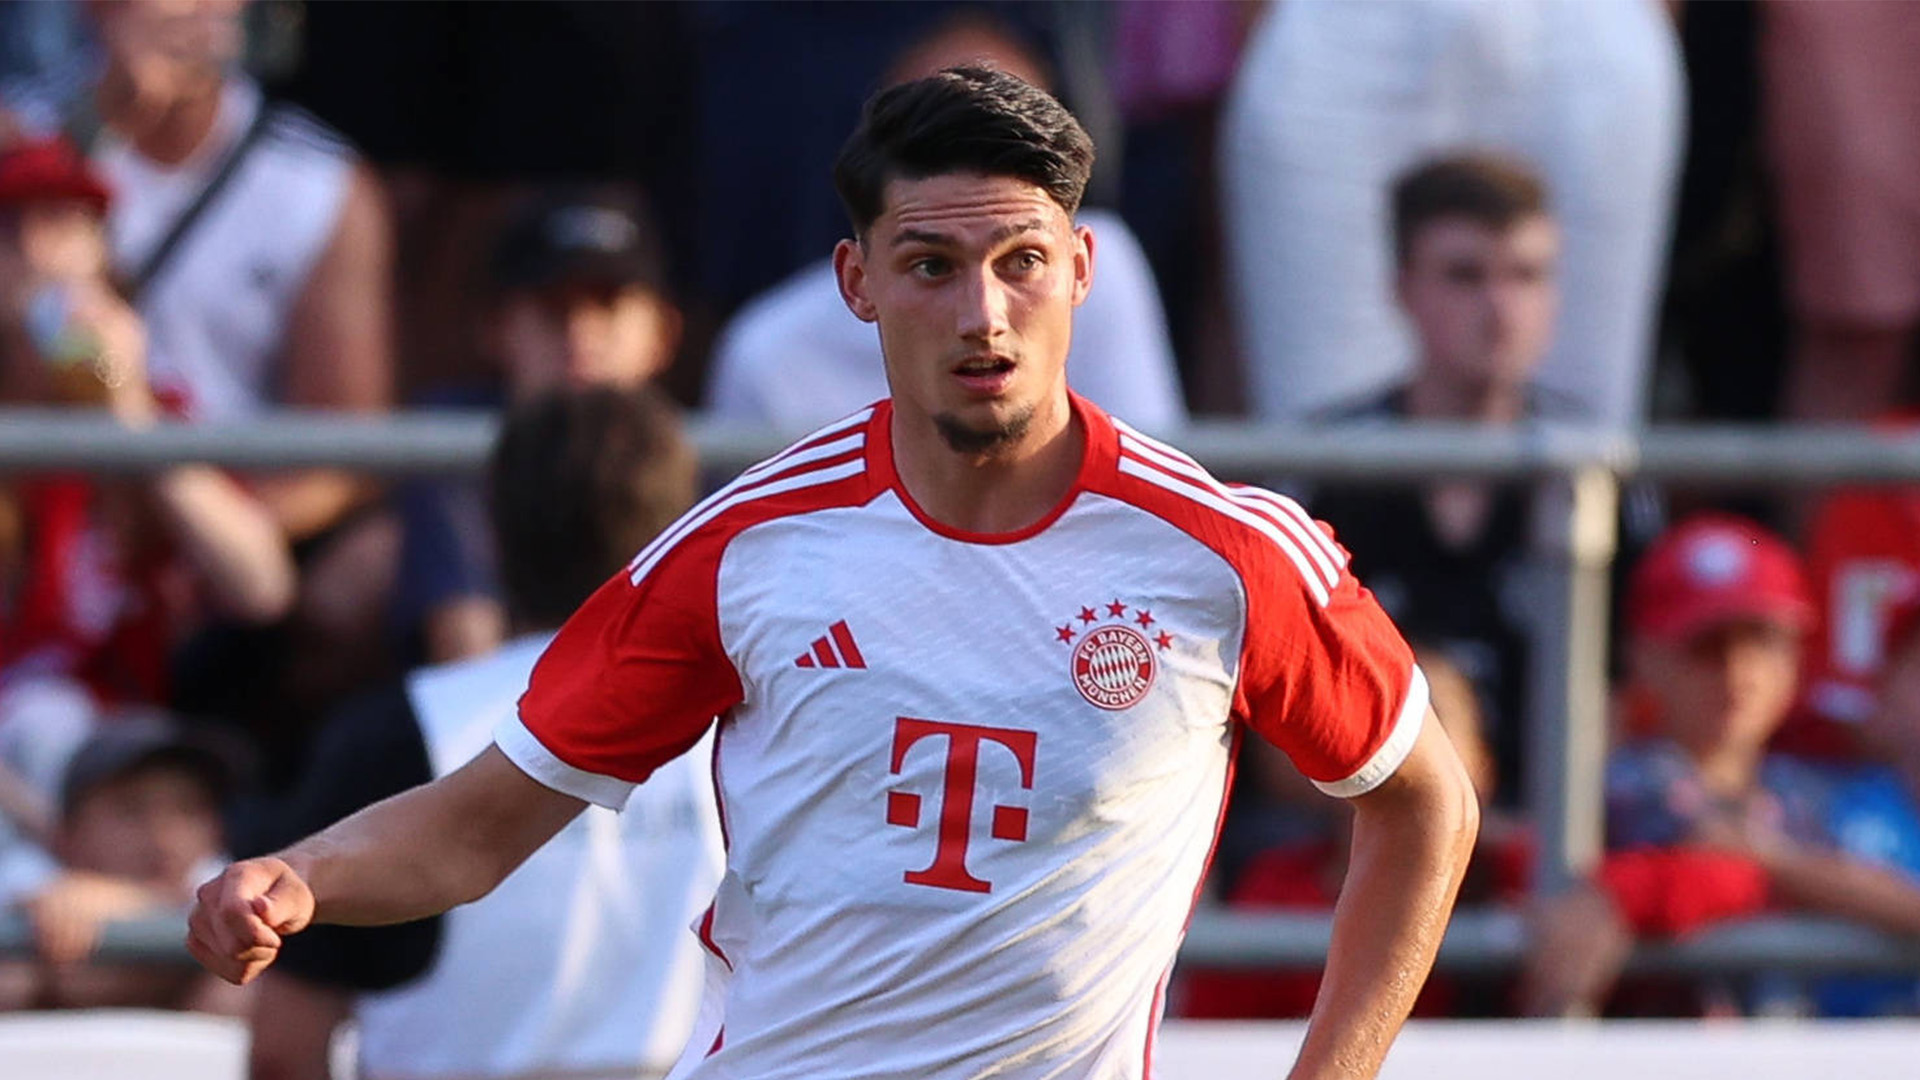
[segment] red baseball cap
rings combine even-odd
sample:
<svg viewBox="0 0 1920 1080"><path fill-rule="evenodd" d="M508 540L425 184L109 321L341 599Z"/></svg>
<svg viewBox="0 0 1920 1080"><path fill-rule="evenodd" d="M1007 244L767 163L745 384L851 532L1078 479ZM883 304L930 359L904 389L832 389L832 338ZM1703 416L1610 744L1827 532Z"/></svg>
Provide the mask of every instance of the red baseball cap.
<svg viewBox="0 0 1920 1080"><path fill-rule="evenodd" d="M0 206L50 199L71 199L88 202L103 214L111 199L111 191L69 141L60 137L20 144L0 154Z"/></svg>
<svg viewBox="0 0 1920 1080"><path fill-rule="evenodd" d="M1751 620L1809 629L1816 615L1801 558L1784 540L1750 520L1732 515L1712 513L1691 517L1659 537L1635 567L1630 580L1625 615L1630 630L1637 635L1668 640L1685 639L1711 627L1729 622Z"/></svg>

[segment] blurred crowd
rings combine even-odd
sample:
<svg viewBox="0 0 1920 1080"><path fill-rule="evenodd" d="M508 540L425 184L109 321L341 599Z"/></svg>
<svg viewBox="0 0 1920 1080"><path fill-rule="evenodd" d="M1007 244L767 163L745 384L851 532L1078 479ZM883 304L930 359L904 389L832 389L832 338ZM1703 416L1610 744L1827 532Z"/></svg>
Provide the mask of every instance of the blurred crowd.
<svg viewBox="0 0 1920 1080"><path fill-rule="evenodd" d="M262 1075L307 1076L342 1018L404 1029L407 980L461 955L449 930L325 948L248 993L179 971L88 962L112 920L177 909L218 858L263 851L436 773L466 737L435 719L441 677L524 679L525 650L696 495L678 410L799 434L885 394L877 336L843 307L827 255L847 229L827 173L863 99L876 88L961 63L988 62L1053 90L1085 121L1101 152L1083 219L1098 238L1097 286L1077 318L1068 379L1120 418L1174 438L1191 416L1239 416L1349 429L1418 419L1512 428L1545 421L1629 430L1657 420L1908 422L1920 286L1920 4L1843 0L1275 0L1118 0L1112 3L300 3L289 0L0 1L0 405L86 408L126 426L240 420L291 407L360 414L451 408L503 409L508 430L485 476L394 481L330 470L254 474L190 465L134 476L0 475L0 903L32 926L35 954L0 964L0 1007L136 1004L243 1011L276 994ZM1920 492L1876 488L1793 499L1632 488L1623 500L1605 858L1590 880L1543 899L1523 800L1531 646L1545 635L1529 551L1537 500L1526 485L1440 479L1414 486L1322 486L1303 493L1412 641L1488 809L1467 902L1523 909L1535 939L1524 971L1497 979L1437 978L1420 1007L1426 1014L1920 1014L1920 979L1623 978L1631 946L1767 911L1810 911L1920 935ZM1209 889L1210 902L1248 909L1329 910L1345 867L1343 811L1251 745ZM1312 975L1191 973L1169 999L1190 1016L1304 1016ZM671 793L638 820L653 833L698 816ZM608 859L619 861L621 826L593 824Z"/></svg>

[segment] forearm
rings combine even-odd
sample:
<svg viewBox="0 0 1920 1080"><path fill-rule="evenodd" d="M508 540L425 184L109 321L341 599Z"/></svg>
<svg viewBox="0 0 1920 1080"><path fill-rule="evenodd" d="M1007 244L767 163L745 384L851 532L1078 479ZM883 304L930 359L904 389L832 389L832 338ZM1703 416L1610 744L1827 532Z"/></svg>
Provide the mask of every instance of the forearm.
<svg viewBox="0 0 1920 1080"><path fill-rule="evenodd" d="M1776 894L1797 906L1834 916L1858 921L1889 933L1920 936L1920 887L1888 870L1844 855L1794 848L1764 855L1762 860Z"/></svg>
<svg viewBox="0 0 1920 1080"><path fill-rule="evenodd" d="M279 854L304 881L314 896L314 921L350 925L384 925L431 916L483 896L578 813L586 804L542 786L520 771L493 746L450 775L369 806Z"/></svg>
<svg viewBox="0 0 1920 1080"><path fill-rule="evenodd" d="M1335 913L1332 940L1320 990L1300 1055L1291 1076L1295 1079L1355 1080L1374 1077L1425 981L1449 918L1477 831L1478 813L1469 788L1464 797L1445 792L1416 808L1359 810L1354 819L1351 862Z"/></svg>
<svg viewBox="0 0 1920 1080"><path fill-rule="evenodd" d="M276 620L288 610L295 596L297 573L283 532L262 506L219 470L204 466L180 466L161 473L152 484L150 494L169 530L222 611L251 622L262 623Z"/></svg>
<svg viewBox="0 0 1920 1080"><path fill-rule="evenodd" d="M254 480L254 489L259 500L287 540L294 542L310 538L342 520L349 512L370 501L378 494L378 486L373 481L339 470L313 469L263 475Z"/></svg>

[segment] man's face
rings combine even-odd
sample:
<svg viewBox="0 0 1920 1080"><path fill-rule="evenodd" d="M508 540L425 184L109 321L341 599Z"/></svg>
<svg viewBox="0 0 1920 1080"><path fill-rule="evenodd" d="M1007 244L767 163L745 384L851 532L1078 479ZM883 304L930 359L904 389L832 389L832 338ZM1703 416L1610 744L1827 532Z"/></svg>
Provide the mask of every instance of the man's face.
<svg viewBox="0 0 1920 1080"><path fill-rule="evenodd" d="M159 102L202 90L222 79L227 68L238 59L243 43L242 16L245 0L97 0L93 8L112 67L126 77L139 95Z"/></svg>
<svg viewBox="0 0 1920 1080"><path fill-rule="evenodd" d="M180 886L199 863L218 855L222 847L220 824L214 801L204 781L191 770L168 764L151 764L100 783L86 793L61 826L60 855L63 863L70 868L126 878L168 888Z"/></svg>
<svg viewBox="0 0 1920 1080"><path fill-rule="evenodd" d="M1399 273L1399 299L1418 337L1424 363L1453 379L1476 386L1512 386L1529 381L1550 346L1559 303L1555 272L1560 246L1559 232L1549 218L1537 214L1500 229L1466 218L1440 218L1418 229Z"/></svg>
<svg viewBox="0 0 1920 1080"><path fill-rule="evenodd" d="M1762 620L1741 620L1710 626L1678 641L1640 640L1635 653L1638 676L1659 701L1662 717L1670 733L1692 749L1712 749L1730 746L1755 749L1769 740L1791 707L1798 685L1802 634L1790 626Z"/></svg>
<svg viewBox="0 0 1920 1080"><path fill-rule="evenodd" d="M1065 408L1065 360L1071 341L1072 309L1084 300L1092 280L1093 241L1041 187L1015 178L956 173L916 180L896 179L885 186L885 209L861 241L842 241L835 256L843 296L856 317L877 323L895 409L905 418L929 421L954 451L978 457L1013 450L1040 411Z"/></svg>
<svg viewBox="0 0 1920 1080"><path fill-rule="evenodd" d="M632 388L646 382L667 367L678 344L680 324L676 311L650 289L639 285L568 283L541 290L514 293L505 298L499 313L497 346L505 363L510 395L517 401L547 389L601 386Z"/></svg>

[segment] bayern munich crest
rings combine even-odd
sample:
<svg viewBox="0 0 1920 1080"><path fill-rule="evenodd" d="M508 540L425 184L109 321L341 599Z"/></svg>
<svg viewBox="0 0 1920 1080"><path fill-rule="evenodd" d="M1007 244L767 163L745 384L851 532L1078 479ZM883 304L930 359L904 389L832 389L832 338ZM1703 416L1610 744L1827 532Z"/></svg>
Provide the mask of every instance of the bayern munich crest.
<svg viewBox="0 0 1920 1080"><path fill-rule="evenodd" d="M1111 711L1124 710L1141 701L1152 687L1159 667L1156 652L1171 647L1172 635L1164 630L1154 631L1155 620L1148 609L1132 609L1117 599L1105 604L1081 608L1078 617L1055 629L1056 641L1072 645L1069 673L1078 691L1092 706Z"/></svg>

